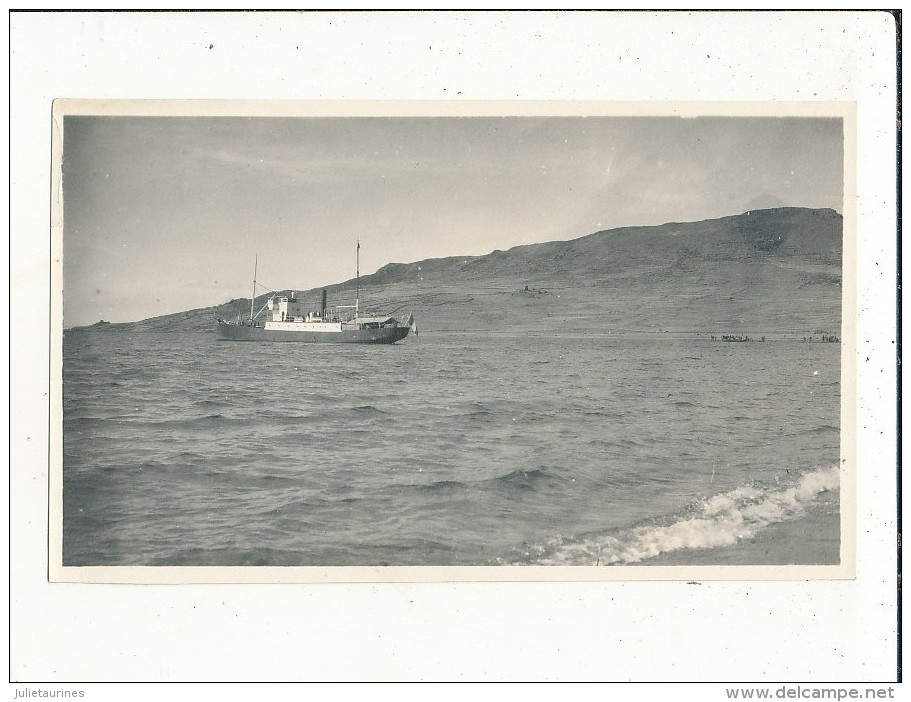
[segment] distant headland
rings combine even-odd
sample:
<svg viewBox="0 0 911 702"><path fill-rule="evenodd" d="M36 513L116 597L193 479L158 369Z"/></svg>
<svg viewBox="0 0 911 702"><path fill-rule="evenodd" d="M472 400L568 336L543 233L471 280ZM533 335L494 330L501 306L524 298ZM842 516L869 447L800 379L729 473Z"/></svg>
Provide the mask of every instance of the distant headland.
<svg viewBox="0 0 911 702"><path fill-rule="evenodd" d="M577 333L676 332L754 336L765 334L805 337L813 330L840 331L843 217L832 209L781 207L703 221L603 230L576 239L518 246L480 256L459 256L385 265L372 275L361 276L362 304L369 308L372 297L394 312L411 310L422 323L422 331L474 331L519 330ZM232 319L250 316L250 298L238 298L218 305L126 323L99 322L67 331L116 332L213 332L216 318ZM348 298L356 283L353 279L327 287L330 305ZM322 288L307 290L300 279L284 291L317 305ZM264 305L269 295L258 296L255 307Z"/></svg>

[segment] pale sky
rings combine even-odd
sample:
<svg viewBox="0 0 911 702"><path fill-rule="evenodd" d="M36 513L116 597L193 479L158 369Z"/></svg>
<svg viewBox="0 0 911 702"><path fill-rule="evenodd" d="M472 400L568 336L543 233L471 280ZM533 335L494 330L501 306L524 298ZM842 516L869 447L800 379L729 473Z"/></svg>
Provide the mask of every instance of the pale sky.
<svg viewBox="0 0 911 702"><path fill-rule="evenodd" d="M456 255L476 255L521 244L569 239L614 227L693 221L774 206L828 207L842 212L843 172L842 120L807 118L544 117L323 118L67 116L64 125L64 324L69 326L108 321L133 321L250 296L254 254L259 254L258 281L276 289L308 289L354 277L356 239L361 241L361 274L369 274L385 264Z"/></svg>

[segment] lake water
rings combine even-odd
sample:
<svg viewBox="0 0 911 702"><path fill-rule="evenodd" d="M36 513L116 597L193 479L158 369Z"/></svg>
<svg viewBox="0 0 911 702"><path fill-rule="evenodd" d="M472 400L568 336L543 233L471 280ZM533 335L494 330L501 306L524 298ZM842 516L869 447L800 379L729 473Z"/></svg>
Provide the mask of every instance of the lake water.
<svg viewBox="0 0 911 702"><path fill-rule="evenodd" d="M786 524L791 535L811 532L804 548L766 548L766 563L838 563L839 344L790 342L725 343L663 335L589 336L425 332L390 347L219 342L214 335L67 332L64 342L64 565L353 565L650 564L673 555L679 562L712 565Z"/></svg>

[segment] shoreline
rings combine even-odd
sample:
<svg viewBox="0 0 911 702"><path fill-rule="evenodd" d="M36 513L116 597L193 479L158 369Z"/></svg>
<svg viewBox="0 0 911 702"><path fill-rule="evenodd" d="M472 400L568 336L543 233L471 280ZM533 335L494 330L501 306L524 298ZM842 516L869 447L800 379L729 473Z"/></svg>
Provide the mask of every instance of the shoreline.
<svg viewBox="0 0 911 702"><path fill-rule="evenodd" d="M666 552L642 561L638 565L736 565L740 566L767 565L779 566L798 565L838 565L840 561L841 529L839 509L839 490L830 490L819 495L799 517L771 524L760 531L751 539L743 540L734 545L716 548L684 549Z"/></svg>

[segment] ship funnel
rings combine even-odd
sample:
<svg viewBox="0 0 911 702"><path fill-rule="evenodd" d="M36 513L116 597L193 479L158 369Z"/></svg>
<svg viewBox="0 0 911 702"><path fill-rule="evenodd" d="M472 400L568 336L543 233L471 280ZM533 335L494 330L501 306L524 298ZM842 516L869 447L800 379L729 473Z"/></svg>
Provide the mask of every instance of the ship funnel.
<svg viewBox="0 0 911 702"><path fill-rule="evenodd" d="M326 289L323 289L321 299L321 318L326 319L327 299L327 293Z"/></svg>

